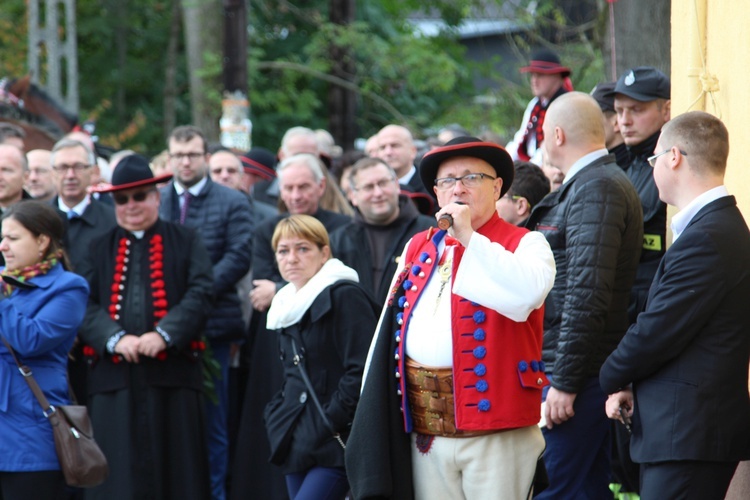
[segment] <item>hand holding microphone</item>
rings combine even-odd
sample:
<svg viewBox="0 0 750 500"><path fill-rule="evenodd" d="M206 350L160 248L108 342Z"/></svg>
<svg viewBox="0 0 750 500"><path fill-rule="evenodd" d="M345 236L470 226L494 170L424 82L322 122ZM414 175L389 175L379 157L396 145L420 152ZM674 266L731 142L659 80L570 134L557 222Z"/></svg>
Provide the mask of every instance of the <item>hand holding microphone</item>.
<svg viewBox="0 0 750 500"><path fill-rule="evenodd" d="M439 217L437 224L439 229L444 230L448 230L453 224L453 218L451 214L445 213ZM461 206L466 204L463 202L458 201L454 203Z"/></svg>

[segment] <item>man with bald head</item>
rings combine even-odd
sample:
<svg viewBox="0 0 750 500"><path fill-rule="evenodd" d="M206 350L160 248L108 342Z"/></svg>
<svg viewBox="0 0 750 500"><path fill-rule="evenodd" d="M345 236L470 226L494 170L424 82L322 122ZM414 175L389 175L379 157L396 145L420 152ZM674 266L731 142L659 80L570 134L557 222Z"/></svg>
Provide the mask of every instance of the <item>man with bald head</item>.
<svg viewBox="0 0 750 500"><path fill-rule="evenodd" d="M43 201L48 201L55 197L57 193L53 178L50 158L51 154L50 150L36 149L25 153L29 167L29 174L26 183L26 189L31 196L35 199Z"/></svg>
<svg viewBox="0 0 750 500"><path fill-rule="evenodd" d="M612 155L607 152L600 108L591 96L578 92L571 92L557 98L549 107L544 124L544 154L565 176L561 187L544 198L532 211L526 227L543 232L555 255L557 274L554 286L545 303L543 362L551 384L543 392L546 448L544 458L551 485L537 499L580 498L612 498L608 487L610 476L610 426L603 408L607 398L598 383L599 370L605 359L617 346L628 326L628 303L639 259L643 233L641 205L635 189Z"/></svg>
<svg viewBox="0 0 750 500"><path fill-rule="evenodd" d="M423 184L417 171L414 161L417 155L417 150L411 132L405 127L391 124L384 127L377 135L377 157L383 160L395 171L402 190L412 193L426 194L434 199L433 194L428 191Z"/></svg>

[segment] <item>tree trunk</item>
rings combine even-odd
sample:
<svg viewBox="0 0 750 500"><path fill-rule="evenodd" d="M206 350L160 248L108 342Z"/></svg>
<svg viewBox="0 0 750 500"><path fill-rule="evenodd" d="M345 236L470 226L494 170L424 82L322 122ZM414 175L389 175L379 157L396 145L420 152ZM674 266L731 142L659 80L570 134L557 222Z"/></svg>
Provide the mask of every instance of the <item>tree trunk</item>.
<svg viewBox="0 0 750 500"><path fill-rule="evenodd" d="M116 24L115 27L115 45L117 65L120 77L115 96L115 115L119 123L127 123L126 117L128 113L128 108L126 102L126 97L125 86L127 70L127 48L128 28L127 23L128 0L111 1L111 7L115 13Z"/></svg>
<svg viewBox="0 0 750 500"><path fill-rule="evenodd" d="M615 79L632 67L641 66L653 66L670 76L671 44L671 0L620 0L613 3L614 22L615 28L616 66ZM605 3L602 14L606 19L606 28L603 43L603 55L607 79L613 79L611 56L612 36L611 38L609 3Z"/></svg>
<svg viewBox="0 0 750 500"><path fill-rule="evenodd" d="M163 134L165 141L171 131L176 125L176 102L177 96L176 79L176 75L178 60L178 47L181 23L181 7L180 0L172 0L172 11L170 27L164 71L163 106Z"/></svg>
<svg viewBox="0 0 750 500"><path fill-rule="evenodd" d="M215 95L219 95L220 83L217 79L211 79L201 74L205 67L206 55L211 54L221 58L222 42L222 37L217 35L223 32L222 0L182 0L183 19L190 89L192 124L202 129L208 141L213 142L218 141L219 135L219 118L221 114L221 109L218 102L213 101L209 98L212 89Z"/></svg>
<svg viewBox="0 0 750 500"><path fill-rule="evenodd" d="M329 131L334 138L335 142L345 150L353 148L354 142L358 135L356 123L357 108L356 94L349 89L329 83L328 95L329 121ZM331 60L332 64L331 75L342 80L349 81L354 80L354 66L351 61L351 55L346 47L337 46L333 45L331 49ZM330 0L330 21L336 24L343 25L349 24L354 20L355 6L353 0Z"/></svg>
<svg viewBox="0 0 750 500"><path fill-rule="evenodd" d="M238 90L244 94L248 94L248 82L247 65L248 43L247 28L248 24L246 4L244 0L223 0L224 17L223 62L223 86L225 91L232 92Z"/></svg>

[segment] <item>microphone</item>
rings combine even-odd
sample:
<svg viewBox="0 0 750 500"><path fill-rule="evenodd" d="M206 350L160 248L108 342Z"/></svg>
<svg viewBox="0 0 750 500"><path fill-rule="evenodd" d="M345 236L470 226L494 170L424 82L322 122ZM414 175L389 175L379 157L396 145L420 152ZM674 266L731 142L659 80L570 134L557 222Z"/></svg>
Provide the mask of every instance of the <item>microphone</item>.
<svg viewBox="0 0 750 500"><path fill-rule="evenodd" d="M453 217L449 214L445 213L440 216L437 223L439 229L444 230L448 230L453 224ZM457 201L456 204L459 205L465 205L464 202Z"/></svg>

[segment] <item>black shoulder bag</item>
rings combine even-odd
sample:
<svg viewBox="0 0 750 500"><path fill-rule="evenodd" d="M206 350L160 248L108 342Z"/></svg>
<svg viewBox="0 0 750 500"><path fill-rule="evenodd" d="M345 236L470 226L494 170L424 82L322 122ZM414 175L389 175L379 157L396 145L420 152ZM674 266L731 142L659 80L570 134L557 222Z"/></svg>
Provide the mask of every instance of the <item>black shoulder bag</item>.
<svg viewBox="0 0 750 500"><path fill-rule="evenodd" d="M346 445L338 432L336 432L331 421L326 414L320 402L304 367L303 362L303 356L299 354L296 343L296 341L293 336L290 336L292 345L293 355L293 363L300 371L301 376L316 407L324 423L333 436L339 443L343 449L346 449Z"/></svg>

